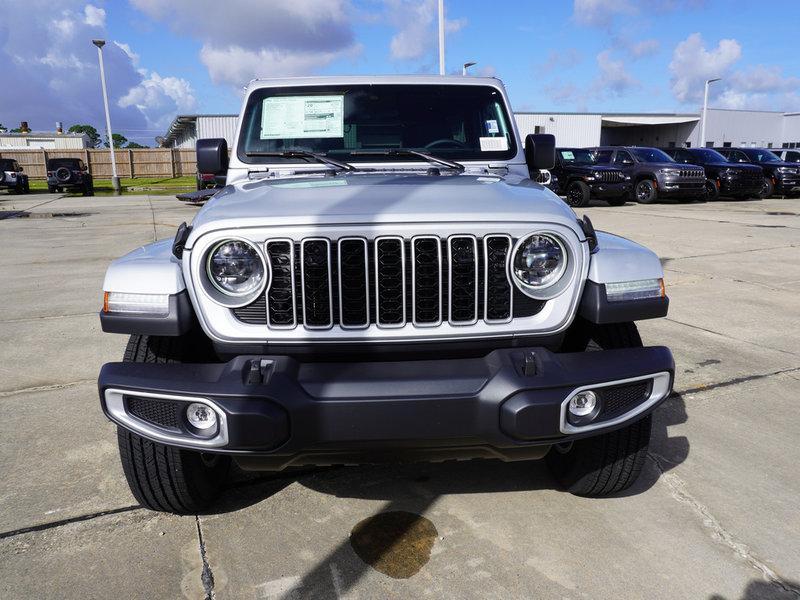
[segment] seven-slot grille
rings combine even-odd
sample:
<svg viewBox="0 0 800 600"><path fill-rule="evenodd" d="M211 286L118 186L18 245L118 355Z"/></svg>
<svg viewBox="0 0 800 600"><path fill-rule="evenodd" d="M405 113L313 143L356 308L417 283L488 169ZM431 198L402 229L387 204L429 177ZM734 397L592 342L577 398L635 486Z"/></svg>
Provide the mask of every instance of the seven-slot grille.
<svg viewBox="0 0 800 600"><path fill-rule="evenodd" d="M409 323L416 327L435 327L446 321L455 326L473 325L481 319L487 323L506 323L515 317L531 316L539 312L544 304L519 293L508 279L507 260L514 244L510 235L492 234L480 238L465 233L443 238L433 235L421 235L408 238L389 235L370 240L360 237L344 237L337 240L315 237L297 241L281 238L267 240L264 247L271 273L270 283L265 292L250 305L232 310L238 319L248 324L265 324L271 329L285 329L302 326L308 329L328 329L336 325L346 329L364 329L372 325L384 328L404 327Z"/></svg>
<svg viewBox="0 0 800 600"><path fill-rule="evenodd" d="M690 178L705 178L705 171L702 169L679 169L679 177Z"/></svg>
<svg viewBox="0 0 800 600"><path fill-rule="evenodd" d="M616 183L624 180L624 176L622 171L616 170L605 171L605 170L598 173L601 181L608 183Z"/></svg>

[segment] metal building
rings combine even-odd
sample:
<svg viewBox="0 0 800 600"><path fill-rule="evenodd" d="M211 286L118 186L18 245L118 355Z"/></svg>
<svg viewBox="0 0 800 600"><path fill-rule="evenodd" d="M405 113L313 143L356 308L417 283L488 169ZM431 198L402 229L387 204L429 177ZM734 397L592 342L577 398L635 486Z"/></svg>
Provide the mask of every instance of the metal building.
<svg viewBox="0 0 800 600"><path fill-rule="evenodd" d="M199 115L179 115L174 119L160 144L162 147L195 149L197 139L212 138L224 138L231 148L236 133L238 122L238 115L225 114L209 115Z"/></svg>
<svg viewBox="0 0 800 600"><path fill-rule="evenodd" d="M89 147L89 139L87 135L82 133L68 133L46 132L29 131L25 133L13 133L0 131L0 150L29 150L33 149L56 150L68 150L83 149Z"/></svg>

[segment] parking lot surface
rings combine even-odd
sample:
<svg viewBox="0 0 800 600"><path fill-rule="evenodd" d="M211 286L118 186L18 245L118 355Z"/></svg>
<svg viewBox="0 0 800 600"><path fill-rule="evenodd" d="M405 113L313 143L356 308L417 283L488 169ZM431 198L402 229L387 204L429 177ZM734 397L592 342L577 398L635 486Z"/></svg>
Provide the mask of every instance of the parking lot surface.
<svg viewBox="0 0 800 600"><path fill-rule="evenodd" d="M98 317L103 276L109 261L144 243L174 235L175 227L198 210L168 197L57 198L48 195L0 196L0 561L0 598L19 598L693 598L800 598L800 411L800 199L610 207L600 202L585 210L596 226L648 245L663 258L671 304L669 317L639 324L645 343L671 346L677 362L675 393L656 413L649 459L638 485L620 497L585 500L560 491L542 463L469 462L314 469L282 474L237 475L213 514L177 518L140 509L128 491L117 456L115 429L100 412L95 382L101 363L121 359L125 338L101 333Z"/></svg>

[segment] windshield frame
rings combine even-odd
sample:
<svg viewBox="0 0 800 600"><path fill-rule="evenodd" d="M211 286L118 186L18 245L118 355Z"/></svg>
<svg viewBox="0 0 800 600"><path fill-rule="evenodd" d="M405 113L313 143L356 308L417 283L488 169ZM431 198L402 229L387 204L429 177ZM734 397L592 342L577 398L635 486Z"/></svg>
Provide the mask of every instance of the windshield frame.
<svg viewBox="0 0 800 600"><path fill-rule="evenodd" d="M771 150L760 148L739 148L751 161L755 162L770 163L783 162L781 158L774 154ZM759 159L756 153L760 153L769 158L769 160Z"/></svg>
<svg viewBox="0 0 800 600"><path fill-rule="evenodd" d="M690 149L687 149L690 156L704 162L711 163L724 163L729 162L726 157L717 151L711 148L694 148ZM707 152L710 156L706 157Z"/></svg>
<svg viewBox="0 0 800 600"><path fill-rule="evenodd" d="M231 167L235 168L238 161L240 167L265 166L277 168L303 166L309 170L316 166L298 158L268 157L253 156L255 151L248 147L248 133L257 119L257 106L264 98L279 95L289 96L332 95L341 94L357 88L372 89L382 87L439 87L446 90L459 87L468 89L483 88L497 95L498 116L508 139L508 151L478 151L473 148L465 150L448 148L444 153L434 148L395 148L391 146L369 148L376 150L390 149L405 150L419 150L438 158L461 163L505 163L516 162L521 153L515 121L504 90L486 81L472 82L458 82L438 81L434 78L424 81L383 81L376 83L361 81L331 81L317 80L312 83L298 83L291 85L271 85L255 87L249 91L241 114L239 127L236 138L236 150L233 154ZM421 157L375 154L365 153L361 155L336 149L328 152L321 151L316 153L360 167L366 165L419 163L427 167L430 163ZM470 154L465 159L464 152Z"/></svg>
<svg viewBox="0 0 800 600"><path fill-rule="evenodd" d="M675 163L676 161L662 150L652 147L631 147L626 149L638 162L647 164L648 163ZM655 153L658 158L657 160L651 160L643 156L640 152L651 152ZM661 154L667 160L661 160L658 154Z"/></svg>

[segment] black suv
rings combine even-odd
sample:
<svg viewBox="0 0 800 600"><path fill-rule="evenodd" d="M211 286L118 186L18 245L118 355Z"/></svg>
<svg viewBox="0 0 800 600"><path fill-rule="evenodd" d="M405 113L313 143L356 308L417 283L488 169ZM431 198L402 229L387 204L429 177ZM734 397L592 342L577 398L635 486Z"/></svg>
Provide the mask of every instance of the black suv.
<svg viewBox="0 0 800 600"><path fill-rule="evenodd" d="M49 192L53 193L70 190L70 191L81 191L85 197L94 195L93 179L82 159L72 158L53 158L47 160L47 183Z"/></svg>
<svg viewBox="0 0 800 600"><path fill-rule="evenodd" d="M557 184L553 189L558 193L566 195L566 202L573 207L587 207L591 197L605 199L611 206L618 206L624 204L630 195L632 186L630 177L625 175L619 168L596 164L594 153L590 150L575 148L559 148L556 152L556 161L555 166L551 171Z"/></svg>
<svg viewBox="0 0 800 600"><path fill-rule="evenodd" d="M800 164L800 147L795 149L778 149L772 150L773 153L785 162L796 164Z"/></svg>
<svg viewBox="0 0 800 600"><path fill-rule="evenodd" d="M724 196L744 199L759 197L762 190L763 178L761 169L754 165L734 165L718 152L708 148L667 148L663 150L678 163L699 165L703 167L706 175L706 200L715 200L720 196Z"/></svg>
<svg viewBox="0 0 800 600"><path fill-rule="evenodd" d="M760 194L760 198L767 198L776 193L780 195L792 195L800 192L800 168L799 164L783 161L769 149L759 148L714 148L729 161L733 163L749 163L761 167L763 174L762 190Z"/></svg>
<svg viewBox="0 0 800 600"><path fill-rule="evenodd" d="M20 194L29 192L29 181L27 175L23 174L23 169L15 159L0 159L0 189L5 188L10 193L18 193Z"/></svg>
<svg viewBox="0 0 800 600"><path fill-rule="evenodd" d="M594 148L596 163L607 164L621 169L623 173L631 178L634 188L634 199L641 203L651 203L662 197L678 197L704 200L706 178L702 167L691 165L679 165L669 156L659 149L647 147L627 147L605 146Z"/></svg>

